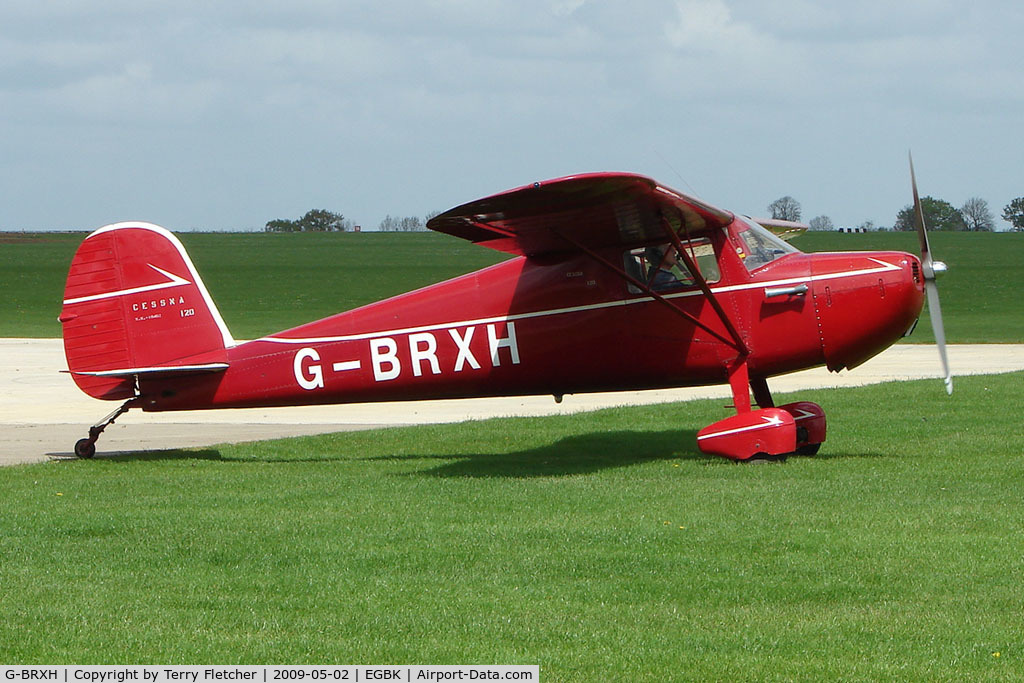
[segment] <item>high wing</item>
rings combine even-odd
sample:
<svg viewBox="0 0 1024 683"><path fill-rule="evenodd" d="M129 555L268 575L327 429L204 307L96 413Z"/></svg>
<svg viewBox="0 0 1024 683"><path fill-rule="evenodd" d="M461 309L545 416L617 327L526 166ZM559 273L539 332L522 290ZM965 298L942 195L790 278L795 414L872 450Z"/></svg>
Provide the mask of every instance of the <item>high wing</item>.
<svg viewBox="0 0 1024 683"><path fill-rule="evenodd" d="M768 218L758 218L756 217L751 219L768 230L778 237L786 241L789 241L807 231L811 227L807 224L800 222Z"/></svg>
<svg viewBox="0 0 1024 683"><path fill-rule="evenodd" d="M582 247L592 250L614 245L633 246L665 240L668 236L666 228L693 237L730 225L734 217L731 213L664 186L645 176L619 173L597 173L571 176L535 183L461 205L435 217L426 223L428 228L468 240L501 251L517 255L534 256L545 253L578 250Z"/></svg>
<svg viewBox="0 0 1024 683"><path fill-rule="evenodd" d="M597 262L667 307L745 355L747 351L745 344L681 242L727 227L735 219L733 214L664 186L645 176L617 173L598 173L572 176L537 183L501 193L456 207L428 221L427 227L505 252L527 256L556 252L576 251L585 253ZM695 281L721 321L724 329L720 331L713 329L642 281L625 272L621 263L613 263L600 255L597 250L612 246L631 247L667 241L673 243Z"/></svg>

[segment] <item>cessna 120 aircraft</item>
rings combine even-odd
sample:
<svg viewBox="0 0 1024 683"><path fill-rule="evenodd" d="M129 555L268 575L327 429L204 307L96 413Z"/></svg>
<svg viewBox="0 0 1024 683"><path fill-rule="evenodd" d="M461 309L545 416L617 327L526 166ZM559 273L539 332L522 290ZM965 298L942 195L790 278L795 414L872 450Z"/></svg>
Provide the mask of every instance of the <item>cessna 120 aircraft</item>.
<svg viewBox="0 0 1024 683"><path fill-rule="evenodd" d="M803 253L755 222L638 175L613 173L584 174L540 182L461 205L429 220L428 228L518 256L492 267L245 343L235 342L179 239L159 226L138 222L116 223L95 231L82 242L71 263L60 319L69 370L77 385L90 396L124 403L75 444L76 455L89 459L104 428L129 409L161 411L494 396L564 394L729 383L735 414L698 431L699 450L736 460L817 452L827 434L822 407L808 401L775 406L768 384L769 377L822 365L834 371L855 367L890 346L914 326L927 292L948 391L952 391L934 277L945 266L932 260L910 164L922 258L903 252Z"/></svg>

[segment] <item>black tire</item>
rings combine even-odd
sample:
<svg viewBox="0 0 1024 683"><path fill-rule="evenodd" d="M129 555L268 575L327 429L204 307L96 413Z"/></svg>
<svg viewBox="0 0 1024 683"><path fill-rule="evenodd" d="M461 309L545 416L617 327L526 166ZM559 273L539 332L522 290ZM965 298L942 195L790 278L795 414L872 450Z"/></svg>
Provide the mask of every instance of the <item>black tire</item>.
<svg viewBox="0 0 1024 683"><path fill-rule="evenodd" d="M783 463L786 459L786 455L782 454L778 455L773 455L766 453L760 452L749 458L739 462L743 462L751 465L777 463Z"/></svg>
<svg viewBox="0 0 1024 683"><path fill-rule="evenodd" d="M822 443L816 443L814 444L806 444L797 448L794 454L802 456L815 456L819 451Z"/></svg>
<svg viewBox="0 0 1024 683"><path fill-rule="evenodd" d="M74 452L77 457L84 459L89 459L93 457L96 451L95 443L86 437L77 441L74 447Z"/></svg>

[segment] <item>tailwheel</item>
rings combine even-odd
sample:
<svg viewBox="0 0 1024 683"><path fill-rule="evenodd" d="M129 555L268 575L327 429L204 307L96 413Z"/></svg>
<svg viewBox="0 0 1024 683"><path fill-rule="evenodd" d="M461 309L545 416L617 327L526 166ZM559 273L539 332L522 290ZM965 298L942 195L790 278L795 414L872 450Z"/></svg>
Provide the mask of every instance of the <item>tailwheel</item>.
<svg viewBox="0 0 1024 683"><path fill-rule="evenodd" d="M74 452L77 457L84 459L88 459L94 456L96 451L95 442L87 437L76 441L74 448Z"/></svg>
<svg viewBox="0 0 1024 683"><path fill-rule="evenodd" d="M127 401L116 410L107 416L98 423L89 428L89 437L78 440L75 444L74 449L75 455L82 459L90 459L96 454L96 442L101 434L109 424L113 424L115 420L130 409L135 403L138 398L132 398Z"/></svg>

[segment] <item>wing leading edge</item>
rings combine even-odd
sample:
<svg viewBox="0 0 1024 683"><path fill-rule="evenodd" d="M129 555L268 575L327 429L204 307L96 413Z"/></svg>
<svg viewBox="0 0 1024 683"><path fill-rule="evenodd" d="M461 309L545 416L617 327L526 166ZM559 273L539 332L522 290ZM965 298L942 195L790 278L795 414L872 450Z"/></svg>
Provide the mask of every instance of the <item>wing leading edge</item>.
<svg viewBox="0 0 1024 683"><path fill-rule="evenodd" d="M553 252L578 251L581 245L591 250L618 245L633 246L665 240L668 236L665 228L694 237L729 225L734 217L732 213L668 188L645 176L616 173L598 173L572 176L535 183L461 205L435 217L426 223L428 228L512 254L530 256Z"/></svg>

